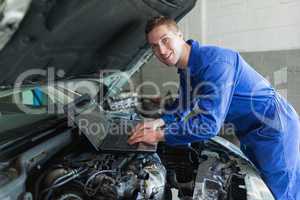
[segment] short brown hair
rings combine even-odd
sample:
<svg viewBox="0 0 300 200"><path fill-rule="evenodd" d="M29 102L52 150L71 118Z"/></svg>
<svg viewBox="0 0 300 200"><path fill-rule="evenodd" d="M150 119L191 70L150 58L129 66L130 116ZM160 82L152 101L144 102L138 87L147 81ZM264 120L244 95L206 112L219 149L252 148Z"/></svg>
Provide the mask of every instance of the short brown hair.
<svg viewBox="0 0 300 200"><path fill-rule="evenodd" d="M164 16L157 16L148 20L145 29L145 33L146 35L152 31L155 27L162 25L166 25L170 28L175 29L173 30L178 31L179 29L177 25L176 21L168 17Z"/></svg>

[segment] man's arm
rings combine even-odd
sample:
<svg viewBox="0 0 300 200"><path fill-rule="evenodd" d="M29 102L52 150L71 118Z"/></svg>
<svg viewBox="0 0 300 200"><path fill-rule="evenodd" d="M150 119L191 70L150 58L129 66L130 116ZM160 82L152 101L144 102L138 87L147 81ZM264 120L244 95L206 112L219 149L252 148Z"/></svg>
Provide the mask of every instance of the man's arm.
<svg viewBox="0 0 300 200"><path fill-rule="evenodd" d="M224 121L228 111L232 98L238 74L236 67L225 62L216 62L212 63L204 69L202 74L203 78L199 91L196 90L197 97L194 97L194 108L184 115L179 122L174 122L166 125L164 132L164 136L166 143L173 145L180 144L184 144L192 142L206 140L217 135Z"/></svg>
<svg viewBox="0 0 300 200"><path fill-rule="evenodd" d="M214 136L219 132L220 128L223 123L229 108L236 82L237 71L236 67L224 62L219 62L217 63L212 63L205 71L205 80L207 83L202 85L199 89L198 96L194 100L194 109L189 112L178 121L167 123L164 121L166 127L162 131L162 129L157 130L153 129L140 129L134 133L129 140L130 145L137 142L154 143L161 141L165 141L166 143L171 145L182 144L209 139ZM160 120L161 125L163 120Z"/></svg>

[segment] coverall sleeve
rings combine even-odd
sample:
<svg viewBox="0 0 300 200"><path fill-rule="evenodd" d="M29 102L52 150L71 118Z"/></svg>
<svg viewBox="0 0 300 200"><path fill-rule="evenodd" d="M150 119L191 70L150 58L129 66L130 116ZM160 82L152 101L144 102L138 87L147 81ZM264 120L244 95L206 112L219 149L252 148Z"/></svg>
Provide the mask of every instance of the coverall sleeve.
<svg viewBox="0 0 300 200"><path fill-rule="evenodd" d="M167 124L177 121L180 114L179 109L178 111L179 100L178 96L173 103L169 106L165 108L165 113L162 114L161 117L165 123L166 124Z"/></svg>
<svg viewBox="0 0 300 200"><path fill-rule="evenodd" d="M167 124L164 131L166 143L172 145L184 144L199 141L206 140L217 135L224 121L230 105L236 81L237 73L237 67L226 62L214 62L200 71L199 83L196 88L193 88L194 92L192 101L194 106L185 116L181 116L181 119Z"/></svg>
<svg viewBox="0 0 300 200"><path fill-rule="evenodd" d="M169 124L178 121L178 120L181 116L182 112L180 109L180 101L184 101L182 100L184 99L186 94L185 93L183 90L183 86L184 87L181 82L178 89L177 96L174 102L170 105L166 107L165 108L165 112L162 114L161 119L166 123L164 124Z"/></svg>

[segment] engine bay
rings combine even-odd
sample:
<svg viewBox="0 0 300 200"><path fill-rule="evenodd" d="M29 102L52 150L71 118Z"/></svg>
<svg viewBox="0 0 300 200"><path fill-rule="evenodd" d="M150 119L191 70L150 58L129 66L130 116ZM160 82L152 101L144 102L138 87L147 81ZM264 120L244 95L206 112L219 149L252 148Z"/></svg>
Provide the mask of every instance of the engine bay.
<svg viewBox="0 0 300 200"><path fill-rule="evenodd" d="M101 153L90 150L69 152L69 149L64 151L42 167L36 168L32 171L27 182L28 189L33 195L33 199L44 200L52 200L73 199L84 200L97 199L101 200L128 199L137 199L170 200L176 198L185 199L238 200L247 199L245 184L244 179L244 175L239 168L237 163L232 157L221 150L207 148L209 144L202 143L201 145L197 145L181 147L168 147L163 144L159 145L158 153Z"/></svg>
<svg viewBox="0 0 300 200"><path fill-rule="evenodd" d="M51 164L37 179L35 183L35 199L96 199L100 200L127 199L163 199L166 171L156 154L150 154L146 155L138 154L121 155L103 154L83 153L78 155L74 154L66 155L60 162Z"/></svg>
<svg viewBox="0 0 300 200"><path fill-rule="evenodd" d="M208 142L201 142L190 145L172 147L161 143L158 147L157 153L125 152L114 151L110 152L95 151L93 149L80 150L69 147L61 153L57 154L54 159L50 160L45 166L33 171L29 177L27 184L35 199L40 200L63 200L67 199L84 200L96 199L99 200L139 200L143 199L164 200L170 200L176 198L187 200L191 199L220 200L241 200L247 198L244 176L233 156L230 156L225 150L221 150L218 146L214 146ZM106 104L110 117L131 119L141 114L135 112L138 105L140 105L135 96L124 96L126 98L112 99ZM82 147L82 141L76 145ZM149 108L153 110L153 103Z"/></svg>

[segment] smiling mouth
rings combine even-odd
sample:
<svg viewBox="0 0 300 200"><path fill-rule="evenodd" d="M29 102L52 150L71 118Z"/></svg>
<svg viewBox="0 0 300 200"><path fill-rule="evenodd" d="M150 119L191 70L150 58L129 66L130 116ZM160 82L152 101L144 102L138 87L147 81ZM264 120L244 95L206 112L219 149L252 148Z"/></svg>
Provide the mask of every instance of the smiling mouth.
<svg viewBox="0 0 300 200"><path fill-rule="evenodd" d="M172 53L170 53L167 57L163 57L164 60L167 60L171 57Z"/></svg>

